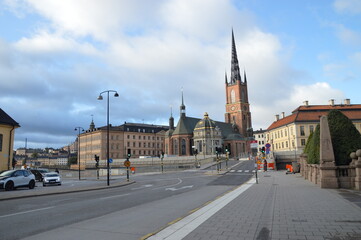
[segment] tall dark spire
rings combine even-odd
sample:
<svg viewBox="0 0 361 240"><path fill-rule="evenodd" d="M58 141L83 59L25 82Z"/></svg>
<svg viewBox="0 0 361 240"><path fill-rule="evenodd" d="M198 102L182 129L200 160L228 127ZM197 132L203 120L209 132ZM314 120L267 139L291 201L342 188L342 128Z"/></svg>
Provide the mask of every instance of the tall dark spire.
<svg viewBox="0 0 361 240"><path fill-rule="evenodd" d="M246 72L244 69L244 83L247 83Z"/></svg>
<svg viewBox="0 0 361 240"><path fill-rule="evenodd" d="M228 84L227 73L225 71L225 83Z"/></svg>
<svg viewBox="0 0 361 240"><path fill-rule="evenodd" d="M172 129L173 131L174 127L174 119L172 115L172 106L170 106L171 111L171 115L169 119L169 129Z"/></svg>
<svg viewBox="0 0 361 240"><path fill-rule="evenodd" d="M186 108L184 104L183 92L183 88L182 87L181 93L182 99L182 103L180 107L180 115L181 117L185 117L186 115L186 109L185 111Z"/></svg>
<svg viewBox="0 0 361 240"><path fill-rule="evenodd" d="M232 50L231 67L231 78L230 83L233 84L237 82L235 81L241 81L240 71L238 61L236 47L234 37L233 28L232 30Z"/></svg>
<svg viewBox="0 0 361 240"><path fill-rule="evenodd" d="M93 115L90 116L92 116L92 120L89 127L89 130L94 130L95 129L95 125L93 119Z"/></svg>

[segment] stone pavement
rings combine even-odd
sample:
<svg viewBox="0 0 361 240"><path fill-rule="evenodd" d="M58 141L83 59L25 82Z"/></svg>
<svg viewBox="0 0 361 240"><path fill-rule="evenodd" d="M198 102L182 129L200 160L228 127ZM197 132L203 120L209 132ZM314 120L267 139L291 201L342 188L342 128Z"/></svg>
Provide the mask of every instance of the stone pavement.
<svg viewBox="0 0 361 240"><path fill-rule="evenodd" d="M358 206L340 195L337 190L323 189L305 180L298 174L292 174L286 175L284 171L271 171L269 172L259 173L259 184L254 184L248 189L190 233L183 239L190 240L211 240L215 239L224 240L257 239L257 240L280 239L298 239L359 240L361 239L361 207ZM359 202L361 202L361 193L356 191L355 195Z"/></svg>

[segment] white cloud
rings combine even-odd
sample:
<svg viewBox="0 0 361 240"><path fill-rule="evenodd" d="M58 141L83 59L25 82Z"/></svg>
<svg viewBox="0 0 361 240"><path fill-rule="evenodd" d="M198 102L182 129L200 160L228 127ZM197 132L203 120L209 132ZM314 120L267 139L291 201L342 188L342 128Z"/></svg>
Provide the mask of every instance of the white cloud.
<svg viewBox="0 0 361 240"><path fill-rule="evenodd" d="M337 12L343 13L360 14L361 12L361 1L357 0L336 0L333 5Z"/></svg>

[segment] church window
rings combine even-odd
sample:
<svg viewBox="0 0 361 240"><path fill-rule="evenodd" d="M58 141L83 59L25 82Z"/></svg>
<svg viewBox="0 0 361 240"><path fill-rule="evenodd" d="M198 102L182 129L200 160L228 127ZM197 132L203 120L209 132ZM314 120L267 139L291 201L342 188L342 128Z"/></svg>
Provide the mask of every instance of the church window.
<svg viewBox="0 0 361 240"><path fill-rule="evenodd" d="M181 155L186 155L186 141L187 140L183 139L181 141Z"/></svg>
<svg viewBox="0 0 361 240"><path fill-rule="evenodd" d="M174 139L174 145L173 150L174 148L174 154L177 155L178 153L178 143L177 139Z"/></svg>
<svg viewBox="0 0 361 240"><path fill-rule="evenodd" d="M236 102L235 97L235 91L233 90L231 90L231 103L235 103Z"/></svg>

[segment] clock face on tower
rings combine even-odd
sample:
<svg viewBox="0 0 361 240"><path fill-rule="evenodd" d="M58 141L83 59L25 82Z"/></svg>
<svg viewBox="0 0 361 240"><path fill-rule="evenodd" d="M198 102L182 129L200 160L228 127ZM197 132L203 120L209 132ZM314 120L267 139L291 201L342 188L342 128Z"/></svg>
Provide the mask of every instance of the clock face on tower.
<svg viewBox="0 0 361 240"><path fill-rule="evenodd" d="M231 109L233 112L235 110L235 106L232 106Z"/></svg>

